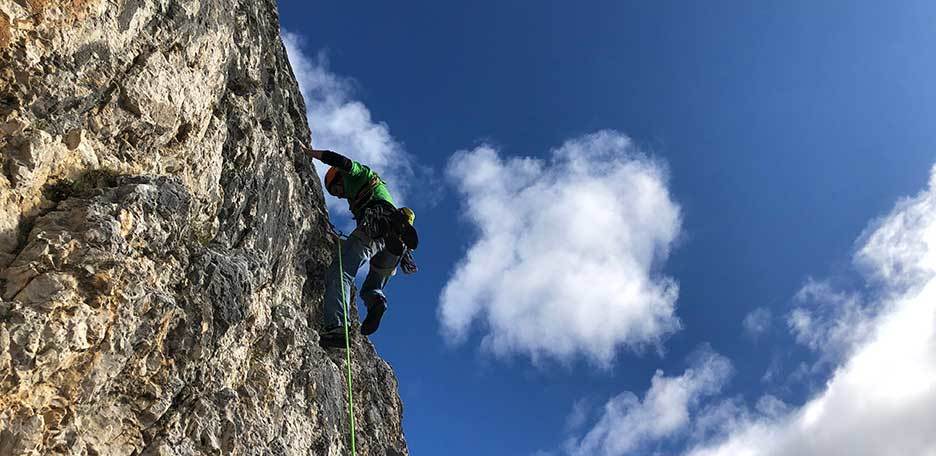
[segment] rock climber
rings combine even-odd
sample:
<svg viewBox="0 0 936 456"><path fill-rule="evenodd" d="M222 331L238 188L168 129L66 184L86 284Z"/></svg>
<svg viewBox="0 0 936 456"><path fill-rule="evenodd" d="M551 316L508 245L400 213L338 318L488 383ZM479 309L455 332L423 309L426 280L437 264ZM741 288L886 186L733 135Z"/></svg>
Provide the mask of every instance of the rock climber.
<svg viewBox="0 0 936 456"><path fill-rule="evenodd" d="M333 151L312 149L300 144L301 149L331 167L326 173L324 181L326 190L335 197L346 199L357 226L346 239L340 241L340 258L336 254L326 274L323 310L324 316L324 329L320 338L320 344L327 348L345 347L343 323L344 297L350 296L350 288L360 267L370 260L370 268L359 293L367 308L367 314L360 327L361 334L369 335L378 330L381 319L389 306L383 290L391 276L395 274L398 264L407 275L416 272L417 268L412 255L418 244L418 236L413 226L415 214L409 207L397 208L385 182L370 168Z"/></svg>

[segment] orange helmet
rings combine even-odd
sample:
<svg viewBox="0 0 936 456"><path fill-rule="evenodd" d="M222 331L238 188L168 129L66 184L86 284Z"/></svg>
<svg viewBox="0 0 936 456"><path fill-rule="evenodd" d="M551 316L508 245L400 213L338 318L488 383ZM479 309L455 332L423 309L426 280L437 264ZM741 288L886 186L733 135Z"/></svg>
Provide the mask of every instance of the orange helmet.
<svg viewBox="0 0 936 456"><path fill-rule="evenodd" d="M338 178L340 174L339 169L333 166L327 172L324 179L325 183L326 190L331 194L335 196L342 196L340 195L336 195L333 189L333 184L340 181Z"/></svg>

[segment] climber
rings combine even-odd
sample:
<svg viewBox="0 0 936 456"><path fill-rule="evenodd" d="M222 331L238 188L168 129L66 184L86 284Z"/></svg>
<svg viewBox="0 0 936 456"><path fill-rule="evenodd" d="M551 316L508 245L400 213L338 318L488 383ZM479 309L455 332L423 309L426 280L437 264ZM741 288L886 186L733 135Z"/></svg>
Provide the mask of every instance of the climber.
<svg viewBox="0 0 936 456"><path fill-rule="evenodd" d="M300 144L300 148L331 167L325 175L325 189L334 196L347 199L357 226L345 240L341 240L341 258L335 257L327 272L324 299L324 328L319 342L325 348L344 347L343 312L344 305L343 296L350 296L350 287L359 269L366 261L370 260L370 269L359 293L367 308L367 314L360 328L362 334L370 335L378 329L380 321L388 306L383 290L399 264L405 273L412 274L417 270L412 254L418 244L418 237L413 225L415 214L409 207L397 209L384 181L368 167L332 151L312 149Z"/></svg>

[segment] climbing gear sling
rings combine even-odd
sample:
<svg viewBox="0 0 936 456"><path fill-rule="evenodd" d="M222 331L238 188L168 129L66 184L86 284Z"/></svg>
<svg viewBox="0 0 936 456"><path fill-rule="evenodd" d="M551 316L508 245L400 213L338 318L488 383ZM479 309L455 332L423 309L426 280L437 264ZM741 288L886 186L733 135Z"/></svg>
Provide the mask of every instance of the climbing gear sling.
<svg viewBox="0 0 936 456"><path fill-rule="evenodd" d="M403 270L404 274L410 275L418 272L418 267L413 256L412 250L407 248L401 257L400 264L401 269Z"/></svg>
<svg viewBox="0 0 936 456"><path fill-rule="evenodd" d="M386 202L379 201L364 208L358 218L359 226L371 239L382 239L388 251L397 256L402 256L406 249L415 250L418 246L418 235L414 227L409 223L411 211L403 211Z"/></svg>

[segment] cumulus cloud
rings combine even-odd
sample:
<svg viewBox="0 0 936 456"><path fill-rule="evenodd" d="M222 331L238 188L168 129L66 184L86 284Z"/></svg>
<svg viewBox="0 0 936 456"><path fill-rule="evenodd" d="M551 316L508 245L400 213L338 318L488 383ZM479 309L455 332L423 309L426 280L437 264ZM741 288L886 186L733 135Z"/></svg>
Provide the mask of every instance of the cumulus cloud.
<svg viewBox="0 0 936 456"><path fill-rule="evenodd" d="M477 237L461 260L441 293L439 315L444 332L455 341L464 341L474 324L483 334L482 347L498 355L517 353L529 355L535 362L542 357L566 361L579 354L601 365L610 365L619 347L637 348L657 342L680 327L674 311L679 288L675 280L656 273L680 233L680 207L670 198L664 167L638 151L628 137L613 131L603 131L568 141L552 153L551 159L505 158L489 145L455 153L448 165L448 176L461 196L464 218L477 229Z"/></svg>
<svg viewBox="0 0 936 456"><path fill-rule="evenodd" d="M312 135L312 144L314 148L334 150L366 165L377 171L390 187L396 202L402 204L410 192L410 184L417 170L412 158L391 134L386 123L374 121L369 110L362 102L353 99L353 85L349 79L341 77L330 71L324 52L312 57L303 50L303 40L301 36L284 30L281 34L289 60L306 104L307 116ZM345 208L347 203L325 194L329 208ZM322 177L328 167L316 161L317 171Z"/></svg>
<svg viewBox="0 0 936 456"><path fill-rule="evenodd" d="M750 337L755 338L769 330L772 318L772 314L770 310L764 307L760 307L750 312L743 320L742 325L746 334Z"/></svg>
<svg viewBox="0 0 936 456"><path fill-rule="evenodd" d="M732 428L723 438L700 445L688 452L691 456L782 455L814 456L834 454L863 455L936 455L936 172L935 168L928 189L916 197L901 201L890 214L872 225L863 237L855 259L879 289L865 306L868 312L847 311L836 314L851 326L867 327L867 336L856 339L839 335L846 330L837 322L820 323L818 336L798 333L804 343L819 345L827 341L852 346L821 392L800 407L781 407L773 415L748 419ZM848 296L831 293L833 301L848 302ZM828 289L818 293L829 298ZM811 321L803 328L816 326Z"/></svg>
<svg viewBox="0 0 936 456"><path fill-rule="evenodd" d="M731 363L724 357L706 349L697 356L693 365L680 376L668 377L658 370L653 376L650 387L642 400L632 393L626 392L612 398L605 404L603 413L593 427L582 438L574 438L565 445L566 454L577 456L614 456L628 454L641 449L643 443L676 436L687 430L702 398L719 392L732 372ZM724 413L721 409L711 413Z"/></svg>

